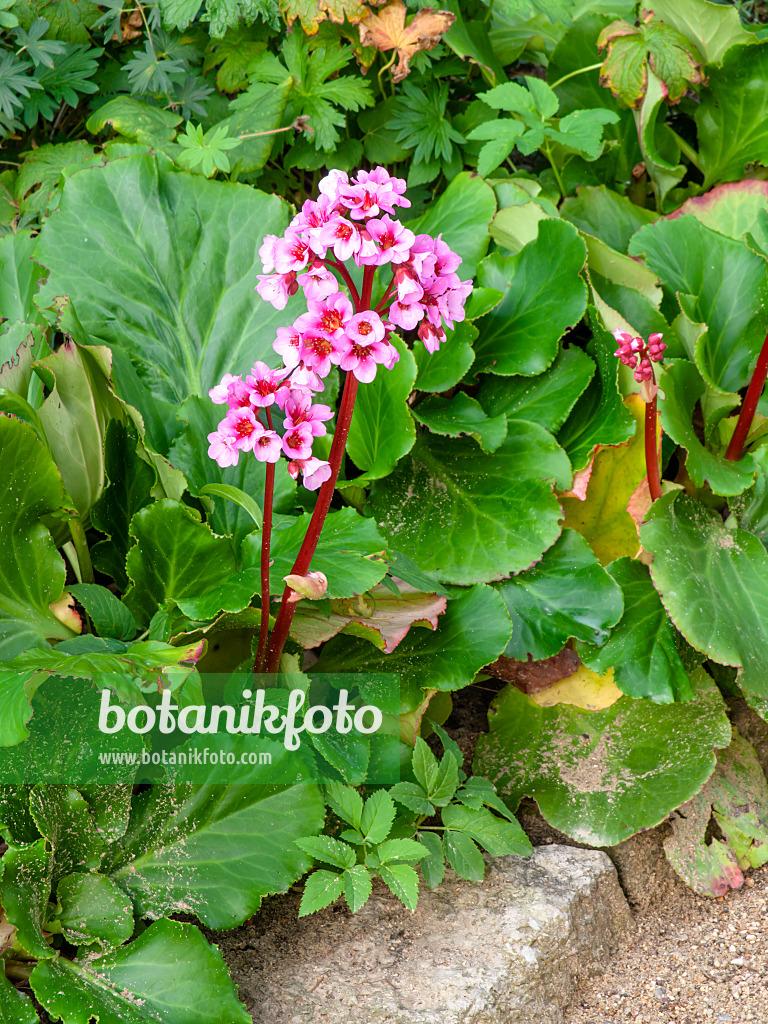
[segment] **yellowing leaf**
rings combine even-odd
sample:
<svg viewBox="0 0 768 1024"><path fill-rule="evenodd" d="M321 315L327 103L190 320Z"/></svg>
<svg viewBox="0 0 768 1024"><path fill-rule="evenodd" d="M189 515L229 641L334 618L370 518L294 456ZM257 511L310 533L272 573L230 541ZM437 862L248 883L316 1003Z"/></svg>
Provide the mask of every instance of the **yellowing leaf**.
<svg viewBox="0 0 768 1024"><path fill-rule="evenodd" d="M337 24L343 24L345 19L352 23L356 23L362 20L369 12L368 8L357 0L281 0L280 5L281 13L286 17L289 28L298 17L305 32L310 35L317 33L321 21L329 20Z"/></svg>
<svg viewBox="0 0 768 1024"><path fill-rule="evenodd" d="M379 15L369 14L359 26L361 44L365 47L374 47L382 52L396 49L399 60L392 73L394 82L402 81L409 73L409 62L418 51L433 49L440 41L442 36L452 25L456 18L452 12L435 10L429 7L422 8L406 26L406 7L402 0L394 0L384 7Z"/></svg>
<svg viewBox="0 0 768 1024"><path fill-rule="evenodd" d="M613 680L613 669L608 669L605 675L601 676L582 665L574 674L529 697L532 701L542 707L549 707L559 704L568 704L592 711L603 710L614 704L622 695L622 691L618 689Z"/></svg>
<svg viewBox="0 0 768 1024"><path fill-rule="evenodd" d="M629 395L624 403L636 421L636 433L630 440L620 445L599 447L595 457L584 501L574 497L563 497L561 501L565 514L565 525L578 531L589 543L598 558L604 565L623 555L635 557L640 549L635 523L627 508L630 499L646 476L643 427L645 404L639 395Z"/></svg>

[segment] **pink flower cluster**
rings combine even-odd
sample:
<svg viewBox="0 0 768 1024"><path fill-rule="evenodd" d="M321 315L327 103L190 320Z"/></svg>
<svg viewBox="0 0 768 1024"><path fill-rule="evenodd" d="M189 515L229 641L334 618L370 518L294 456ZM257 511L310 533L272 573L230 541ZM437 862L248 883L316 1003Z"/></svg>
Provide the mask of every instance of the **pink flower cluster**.
<svg viewBox="0 0 768 1024"><path fill-rule="evenodd" d="M651 362L661 362L667 345L661 340L664 336L660 333L654 333L649 335L647 344L641 337L634 337L628 333L620 330L615 330L613 334L619 345L614 354L625 365L633 369L635 380L639 383L654 381L654 374Z"/></svg>
<svg viewBox="0 0 768 1024"><path fill-rule="evenodd" d="M297 341L293 342L295 357L312 365L312 350L318 333L327 338L333 333L334 348L326 353L330 362L353 371L362 382L373 378L376 363L392 366L398 357L387 338L394 327L417 331L427 350L433 353L445 339L445 329L464 319L464 304L472 286L456 274L462 260L439 238L414 233L394 218L396 207L411 206L404 196L406 181L390 176L383 167L368 171L361 171L351 179L344 172L332 170L320 183L318 200L307 200L282 237L266 236L259 254L266 272L259 277L258 294L279 309L285 308L289 297L302 288L311 310L294 324ZM392 279L376 309L357 311L357 315L369 318L361 323L363 332L345 329L353 314L340 302L338 271L347 280L346 262L351 260L357 268L392 266ZM339 314L340 320L331 316L323 322L329 306ZM305 332L310 331L310 343L302 345ZM365 355L361 349L377 346Z"/></svg>
<svg viewBox="0 0 768 1024"><path fill-rule="evenodd" d="M330 407L313 403L314 393L324 390L323 380L335 365L366 384L374 380L379 366L392 370L400 355L390 339L395 328L416 332L430 354L446 339L445 329L464 319L464 304L473 284L457 276L461 260L440 238L412 232L394 217L397 207L409 207L404 182L380 167L350 176L334 169L320 182L318 199L306 201L282 237L266 236L259 252L264 271L255 290L277 309L285 309L289 298L302 288L308 307L290 326L278 328L273 347L284 363L277 371L258 361L245 379L228 374L208 393L214 402L229 407L216 431L208 435L210 456L222 467L237 465L240 452L252 452L259 461L275 463L283 454L294 479L302 472L304 486L314 490L332 475L331 466L312 455L312 441L326 433L325 422L333 416ZM391 278L373 309L375 271L390 265ZM273 427L269 407L274 404L283 412L283 436Z"/></svg>
<svg viewBox="0 0 768 1024"><path fill-rule="evenodd" d="M283 454L289 459L288 471L295 478L302 472L304 486L311 490L317 489L331 474L329 462L312 457L312 444L315 437L322 436L328 431L324 423L334 415L328 406L312 403L312 386L303 379L287 380L289 369L271 370L262 362L257 361L246 379L228 373L208 394L215 403L228 406L227 413L215 432L208 435L210 457L223 467L236 466L241 452L252 452L258 461L276 463ZM283 411L283 437L272 427L269 409L273 404Z"/></svg>

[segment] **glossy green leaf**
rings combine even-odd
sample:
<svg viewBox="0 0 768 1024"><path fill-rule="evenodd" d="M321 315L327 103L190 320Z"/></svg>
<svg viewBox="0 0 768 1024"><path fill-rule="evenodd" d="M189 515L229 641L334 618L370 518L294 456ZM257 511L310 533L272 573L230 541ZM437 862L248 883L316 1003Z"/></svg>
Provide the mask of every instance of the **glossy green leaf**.
<svg viewBox="0 0 768 1024"><path fill-rule="evenodd" d="M98 635L123 641L131 640L136 634L137 630L134 618L129 609L107 588L93 584L77 584L69 588L70 592L85 609Z"/></svg>
<svg viewBox="0 0 768 1024"><path fill-rule="evenodd" d="M62 878L57 887L57 897L62 908L57 920L67 941L74 945L88 945L98 941L105 948L122 945L132 936L134 925L132 904L126 895L116 885L103 875L94 873L74 873Z"/></svg>
<svg viewBox="0 0 768 1024"><path fill-rule="evenodd" d="M327 907L342 894L344 883L343 874L320 869L314 871L306 880L298 913L298 917L303 917Z"/></svg>
<svg viewBox="0 0 768 1024"><path fill-rule="evenodd" d="M761 234L761 225L768 212L768 182L758 179L749 179L745 181L727 183L715 187L705 194L688 199L666 219L676 219L690 213L704 225L732 239L742 240L747 233ZM747 237L746 242L754 248Z"/></svg>
<svg viewBox="0 0 768 1024"><path fill-rule="evenodd" d="M656 220L659 214L634 204L628 197L620 195L604 185L579 187L576 196L566 198L560 209L560 216L584 232L600 239L617 252L626 253L631 236L643 226Z"/></svg>
<svg viewBox="0 0 768 1024"><path fill-rule="evenodd" d="M371 508L383 535L425 570L434 571L440 580L463 584L499 579L530 566L559 535L560 507L552 492L553 481L569 486L571 473L566 457L549 433L537 425L523 420L510 420L506 439L493 455L484 455L471 439L452 440L430 435L421 436L411 452L384 484L373 486Z"/></svg>
<svg viewBox="0 0 768 1024"><path fill-rule="evenodd" d="M176 127L182 119L181 115L170 110L148 105L131 96L121 95L110 100L91 114L86 124L87 131L95 135L109 125L121 136L149 146L160 148L173 140L176 134Z"/></svg>
<svg viewBox="0 0 768 1024"><path fill-rule="evenodd" d="M34 322L39 319L33 300L38 288L38 280L44 276L44 270L32 260L37 241L29 230L5 234L0 240L0 306L2 317L10 323L17 321Z"/></svg>
<svg viewBox="0 0 768 1024"><path fill-rule="evenodd" d="M597 846L614 845L641 829L661 823L669 813L697 792L715 769L714 749L730 743L730 726L722 699L713 681L701 669L693 680L696 699L687 703L661 704L624 696L603 711L587 711L566 703L543 708L512 686L507 687L494 702L489 717L491 732L479 738L474 771L492 779L510 807L516 807L523 794L535 799L548 822L578 841Z"/></svg>
<svg viewBox="0 0 768 1024"><path fill-rule="evenodd" d="M138 914L153 916L182 912L194 914L211 928L235 927L254 913L265 895L285 891L309 866L308 858L295 845L294 840L320 832L323 822L323 805L316 785L305 783L286 788L251 786L156 786L135 796L132 818L126 835L113 846L103 870L133 898Z"/></svg>
<svg viewBox="0 0 768 1024"><path fill-rule="evenodd" d="M353 867L355 863L355 850L347 844L336 839L326 836L315 836L296 840L297 846L316 860L330 864L341 869L345 869Z"/></svg>
<svg viewBox="0 0 768 1024"><path fill-rule="evenodd" d="M510 622L501 597L486 586L475 586L451 600L435 631L413 629L391 654L383 654L365 640L342 636L337 637L327 643L314 670L320 672L385 672L397 674L401 677L401 713L407 713L418 707L424 699L424 690L455 690L466 686L484 666L496 660L506 647L510 634Z"/></svg>
<svg viewBox="0 0 768 1024"><path fill-rule="evenodd" d="M419 866L425 882L430 889L434 889L443 881L445 874L445 856L442 842L439 836L432 832L421 832L418 839L428 849L428 856L422 859Z"/></svg>
<svg viewBox="0 0 768 1024"><path fill-rule="evenodd" d="M418 877L413 867L405 864L390 864L382 867L379 872L382 879L393 894L410 910L415 910L418 899Z"/></svg>
<svg viewBox="0 0 768 1024"><path fill-rule="evenodd" d="M416 433L410 411L406 401L413 388L417 373L416 363L412 353L397 335L392 335L392 344L397 348L400 357L393 370L380 369L374 380L358 390L346 448L346 452L358 468L364 472L363 477L354 481L357 485L386 476L394 469L397 461L413 447Z"/></svg>
<svg viewBox="0 0 768 1024"><path fill-rule="evenodd" d="M434 393L441 393L453 387L463 379L474 361L475 356L471 344L477 336L478 330L474 324L465 321L457 324L454 331L446 331L447 339L440 347L436 353L429 353L422 344L415 345L413 352L418 370L416 385L417 390Z"/></svg>
<svg viewBox="0 0 768 1024"><path fill-rule="evenodd" d="M685 462L686 470L697 487L703 487L706 481L716 495L738 495L753 483L756 467L751 457L747 454L737 461L727 460L723 454L716 454L705 447L698 438L693 424L694 412L697 405L704 397L708 387L692 363L680 360L664 368L658 381L665 398L659 403L663 429L676 443L683 446L688 453Z"/></svg>
<svg viewBox="0 0 768 1024"><path fill-rule="evenodd" d="M682 293L681 306L691 320L707 324L709 329L697 347L696 363L705 380L713 386L727 392L737 391L747 383L749 366L754 363L768 328L768 287L764 260L748 250L743 243L725 237L707 227L690 215L673 220L661 220L640 230L629 245L631 255L645 254L648 265L657 273L670 293Z"/></svg>
<svg viewBox="0 0 768 1024"><path fill-rule="evenodd" d="M367 843L375 844L383 843L390 831L395 817L396 809L393 801L387 790L378 790L366 799L361 820L360 830Z"/></svg>
<svg viewBox="0 0 768 1024"><path fill-rule="evenodd" d="M503 413L494 417L488 417L476 399L460 392L450 399L430 397L412 409L413 416L433 433L443 436L456 437L465 434L473 438L487 454L492 453L501 445L507 435L507 420Z"/></svg>
<svg viewBox="0 0 768 1024"><path fill-rule="evenodd" d="M37 1013L29 996L17 989L6 976L4 966L0 974L0 1015L6 1024L38 1024L39 1018Z"/></svg>
<svg viewBox="0 0 768 1024"><path fill-rule="evenodd" d="M377 529L375 521L361 516L351 507L331 513L326 518L311 566L311 571L322 571L328 579L327 598L345 598L364 593L380 581L387 571L388 566L381 558L386 545ZM304 515L294 518L285 517L276 521L272 536L271 554L273 561L270 570L270 586L273 594L280 594L285 586L284 577L290 574L306 533L310 517ZM251 535L244 540L242 550L244 564L255 569L260 564L260 535Z"/></svg>
<svg viewBox="0 0 768 1024"><path fill-rule="evenodd" d="M485 260L478 271L478 284L504 292L504 298L496 308L478 321L479 336L475 344L476 359L473 368L503 375L522 374L529 376L541 373L550 366L557 354L559 340L567 328L574 326L582 316L586 302L586 287L578 275L586 260L585 245L575 228L563 221L549 219L541 222L537 238L529 243L516 256L505 257L496 252Z"/></svg>
<svg viewBox="0 0 768 1024"><path fill-rule="evenodd" d="M719 182L737 180L743 177L747 163L768 163L768 100L766 96L765 84L768 79L768 41L733 47L725 56L721 68L711 70L709 74L709 88L703 91L701 102L696 112L701 168L705 176L704 188L708 188Z"/></svg>
<svg viewBox="0 0 768 1024"><path fill-rule="evenodd" d="M207 496L218 497L230 501L245 511L257 528L261 529L263 520L261 509L251 496L247 494L239 488L230 485L220 484L208 484L201 488L199 492L201 496Z"/></svg>
<svg viewBox="0 0 768 1024"><path fill-rule="evenodd" d="M43 933L52 882L53 853L43 838L28 846L10 847L4 852L0 877L0 893L5 916L9 924L16 927L16 938L22 949L31 957L43 959L53 956L55 952L46 941Z"/></svg>
<svg viewBox="0 0 768 1024"><path fill-rule="evenodd" d="M678 142L666 123L667 101L666 85L648 68L648 82L646 91L635 117L639 142L646 171L653 184L660 209L664 209L667 195L685 176L687 166L683 163Z"/></svg>
<svg viewBox="0 0 768 1024"><path fill-rule="evenodd" d="M229 103L230 115L218 124L226 129L229 137L235 139L245 135L251 135L256 137L243 139L230 159L233 179L239 174L248 174L261 169L269 159L276 136L273 132L281 127L287 101L294 83L290 77L278 84L253 82L247 90Z"/></svg>
<svg viewBox="0 0 768 1024"><path fill-rule="evenodd" d="M37 256L51 271L47 288L54 294L69 294L87 334L97 341L120 345L128 352L154 396L177 404L191 395L204 395L227 372L245 372L252 359L274 359L271 346L276 326L289 322L292 314L275 310L253 293L261 267L257 255L264 233L282 234L288 220L283 202L246 186L207 181L202 177L162 170L152 156L138 156L110 162L74 175L66 182L60 210L41 233Z"/></svg>
<svg viewBox="0 0 768 1024"><path fill-rule="evenodd" d="M693 696L689 678L677 649L676 634L650 578L648 569L642 562L623 557L610 564L607 569L623 592L624 611L620 621L614 627L607 642L598 648L582 643L578 649L583 662L592 670L602 675L612 668L614 683L627 695L637 698L647 697L662 703L688 700Z"/></svg>
<svg viewBox="0 0 768 1024"><path fill-rule="evenodd" d="M19 653L51 639L64 639L74 636L79 621L61 605L61 614L72 624L72 628L54 614L50 606L55 602L62 602L66 574L65 565L40 517L61 510L65 499L61 478L47 450L30 426L8 416L0 415L0 448L3 452L3 473L0 482L0 548L5 552L0 562L0 660L9 660Z"/></svg>
<svg viewBox="0 0 768 1024"><path fill-rule="evenodd" d="M482 378L477 398L481 405L492 418L504 413L511 417L536 422L554 434L562 427L579 398L584 392L595 373L595 362L578 347L567 347L560 352L551 366L545 373L532 378L521 376L505 379L490 374Z"/></svg>
<svg viewBox="0 0 768 1024"><path fill-rule="evenodd" d="M238 999L219 950L207 942L195 926L177 921L161 920L150 924L134 942L95 960L71 961L60 957L37 965L30 980L38 1000L53 1020L63 1019L73 1024L86 1024L96 1014L101 1024L143 1024L152 1020L168 1024L218 1024L223 1018L234 1024L248 1024L251 1017Z"/></svg>
<svg viewBox="0 0 768 1024"><path fill-rule="evenodd" d="M692 646L720 664L740 667L739 683L743 688L761 697L768 697L768 621L763 611L768 601L768 553L756 536L730 524L725 526L721 516L685 494L671 492L654 503L641 530L642 546L655 556L651 565L652 579L672 620Z"/></svg>
<svg viewBox="0 0 768 1024"><path fill-rule="evenodd" d="M451 181L435 202L429 204L427 212L407 224L416 234L425 233L435 236L441 233L443 239L463 260L457 272L463 281L474 276L479 262L487 252L489 237L487 228L496 210L496 203L493 191L483 179L467 172L462 172Z"/></svg>
<svg viewBox="0 0 768 1024"><path fill-rule="evenodd" d="M71 785L36 785L30 793L30 812L38 828L56 854L52 867L51 879L54 886L70 872L95 870L106 847L106 839L95 829L95 822L88 803L80 792ZM52 746L57 739L61 743L62 730L50 730ZM41 702L36 700L35 717L46 711ZM61 754L56 750L50 759L61 758ZM138 745L129 741L127 745L135 751ZM18 747L11 752L17 753Z"/></svg>
<svg viewBox="0 0 768 1024"><path fill-rule="evenodd" d="M566 529L538 563L498 587L512 620L512 636L504 654L520 661L545 659L557 654L571 637L591 643L599 643L606 639L608 629L620 619L623 608L621 590L595 557L588 543L575 531Z"/></svg>
<svg viewBox="0 0 768 1024"><path fill-rule="evenodd" d="M737 9L705 0L654 0L654 14L658 19L671 25L690 39L700 48L708 64L720 64L724 56L732 46L748 42L753 38L742 23Z"/></svg>

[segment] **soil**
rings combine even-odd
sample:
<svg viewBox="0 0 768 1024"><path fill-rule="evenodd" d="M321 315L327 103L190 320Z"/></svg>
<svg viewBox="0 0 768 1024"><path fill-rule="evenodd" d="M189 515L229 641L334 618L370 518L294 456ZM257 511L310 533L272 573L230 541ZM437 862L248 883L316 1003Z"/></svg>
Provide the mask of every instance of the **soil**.
<svg viewBox="0 0 768 1024"><path fill-rule="evenodd" d="M582 980L576 999L566 1013L565 1024L606 1024L619 1021L649 1024L768 1024L768 866L749 873L744 886L716 900L697 896L678 878L666 859L662 844L671 827L664 823L605 851L612 858L637 924L636 934L600 976ZM284 895L265 900L261 910L251 922L233 931L207 934L220 948L248 1008L254 1013L259 1004L260 978L273 962L293 959L305 961L314 948L321 952L344 929L349 913L341 903L301 921L296 918L300 894L299 886ZM464 753L469 767L478 733L487 729L487 707L500 685L490 680L454 694L454 712L445 725ZM380 938L397 948L408 937L410 914L388 899L382 887ZM547 824L532 801L525 801L518 816L534 844L558 843L582 846ZM755 745L764 768L768 768L768 728L740 702L732 702L733 719L742 733Z"/></svg>

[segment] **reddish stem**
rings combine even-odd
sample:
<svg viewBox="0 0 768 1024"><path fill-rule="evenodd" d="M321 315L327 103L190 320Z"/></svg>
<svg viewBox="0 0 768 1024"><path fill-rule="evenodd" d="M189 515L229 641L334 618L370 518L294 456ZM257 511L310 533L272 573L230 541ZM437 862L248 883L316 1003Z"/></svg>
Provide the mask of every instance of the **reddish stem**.
<svg viewBox="0 0 768 1024"><path fill-rule="evenodd" d="M268 636L269 624L270 596L270 553L274 492L275 464L269 461L266 465L265 495L264 501L261 546L261 612L259 641L254 666L254 672L258 673L262 671ZM272 418L270 408L265 408L266 416L269 429L273 429Z"/></svg>
<svg viewBox="0 0 768 1024"><path fill-rule="evenodd" d="M291 571L295 575L307 575L333 496L349 431L358 385L357 379L352 372L347 372L345 384L329 458L331 476L322 484L303 543ZM283 648L288 636L296 605L288 601L292 590L286 584L266 655L265 671L271 673L277 672Z"/></svg>
<svg viewBox="0 0 768 1024"><path fill-rule="evenodd" d="M357 308L360 302L360 297L353 280L345 267L341 263L326 257L324 261L327 265L334 269L339 273L349 289L352 300L356 308L356 313L362 310Z"/></svg>
<svg viewBox="0 0 768 1024"><path fill-rule="evenodd" d="M395 286L395 281L394 276L382 298L376 307L375 312L380 313L382 309L391 296L393 290Z"/></svg>
<svg viewBox="0 0 768 1024"><path fill-rule="evenodd" d="M647 476L651 498L653 502L662 496L658 459L658 423L657 398L655 394L653 399L646 403L645 420L645 453Z"/></svg>
<svg viewBox="0 0 768 1024"><path fill-rule="evenodd" d="M758 403L762 393L768 374L768 334L762 348L739 415L738 421L725 455L726 460L736 461L741 457L743 446L752 424Z"/></svg>

